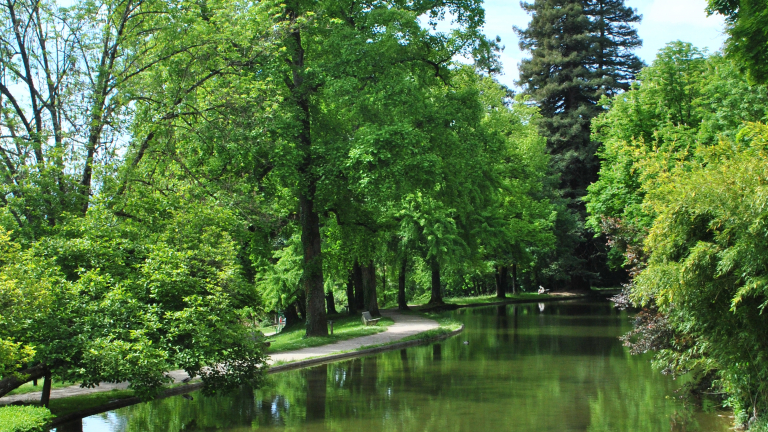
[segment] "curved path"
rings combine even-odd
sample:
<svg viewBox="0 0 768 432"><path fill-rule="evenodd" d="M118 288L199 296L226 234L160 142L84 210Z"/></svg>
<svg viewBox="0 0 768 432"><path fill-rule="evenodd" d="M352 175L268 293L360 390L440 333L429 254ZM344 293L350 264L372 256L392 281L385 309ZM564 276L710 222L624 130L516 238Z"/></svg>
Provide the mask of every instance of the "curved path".
<svg viewBox="0 0 768 432"><path fill-rule="evenodd" d="M269 357L267 363L271 365L278 361L285 362L291 362L336 354L368 346L389 343L439 327L436 321L416 315L404 314L394 310L382 310L381 315L390 318L395 322L384 331L373 335L355 338L331 344L291 351L276 353ZM94 388L83 388L77 385L51 390L51 399L68 397L128 388L128 382L112 384L106 383ZM7 396L0 398L0 406L16 402L40 401L41 392L32 392L23 394ZM176 370L169 373L177 383L189 377L183 370Z"/></svg>
<svg viewBox="0 0 768 432"><path fill-rule="evenodd" d="M345 351L355 350L367 346L378 345L397 341L409 336L415 335L426 331L438 328L439 324L434 320L415 315L405 314L392 310L382 310L381 315L392 319L394 323L383 332L367 336L360 337L325 345L278 353L271 355L268 361L270 365L278 361L289 362L330 355Z"/></svg>

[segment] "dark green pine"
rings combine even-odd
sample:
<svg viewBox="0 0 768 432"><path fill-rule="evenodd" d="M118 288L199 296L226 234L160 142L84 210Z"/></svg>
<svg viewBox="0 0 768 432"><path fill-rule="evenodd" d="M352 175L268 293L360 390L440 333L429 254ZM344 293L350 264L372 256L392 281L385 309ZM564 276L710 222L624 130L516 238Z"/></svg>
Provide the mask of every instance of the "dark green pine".
<svg viewBox="0 0 768 432"><path fill-rule="evenodd" d="M633 25L641 20L635 10L626 6L623 0L537 0L521 4L532 17L527 29L515 29L520 38L520 47L532 56L521 62L519 84L541 110L540 132L546 137L551 159L550 169L559 177L558 189L569 215L562 215L566 219L574 220L574 224L563 224L565 232L558 233L559 240L574 247L564 248L554 259L561 274L552 276L556 279L569 279L570 288L585 288L602 277L608 276L603 240L593 239L593 235L585 230L583 224L586 212L582 199L586 194L586 187L597 179L599 161L596 154L600 144L590 139L590 121L602 111L599 101L602 96L611 96L627 89L644 63L632 52L642 44Z"/></svg>

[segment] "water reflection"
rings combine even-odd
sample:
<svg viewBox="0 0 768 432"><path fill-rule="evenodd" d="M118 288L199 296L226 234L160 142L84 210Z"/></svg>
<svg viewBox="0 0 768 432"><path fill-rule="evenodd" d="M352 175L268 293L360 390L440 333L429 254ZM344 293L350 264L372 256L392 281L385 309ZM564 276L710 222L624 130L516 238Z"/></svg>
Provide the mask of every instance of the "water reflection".
<svg viewBox="0 0 768 432"><path fill-rule="evenodd" d="M470 431L479 430L588 432L728 431L728 419L691 410L667 396L673 396L677 383L652 371L646 359L630 356L616 338L630 327L630 317L604 303L548 303L542 311L537 304L457 310L456 317L465 323L465 333L444 342L272 376L267 387L254 391L245 388L238 394L206 398L196 394L193 401L175 397L125 408L86 419L81 429L86 432L211 430L242 431L257 429L324 431Z"/></svg>

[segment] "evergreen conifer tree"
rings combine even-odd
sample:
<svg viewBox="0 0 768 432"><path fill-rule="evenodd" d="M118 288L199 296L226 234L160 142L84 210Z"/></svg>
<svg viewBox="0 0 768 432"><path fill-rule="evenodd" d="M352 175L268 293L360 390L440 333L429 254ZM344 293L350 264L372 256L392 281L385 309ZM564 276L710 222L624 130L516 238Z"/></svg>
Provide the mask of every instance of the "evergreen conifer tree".
<svg viewBox="0 0 768 432"><path fill-rule="evenodd" d="M531 3L522 2L522 7L533 17L526 29L516 28L522 49L530 52L531 58L521 61L519 84L541 109L540 131L547 139L547 146L552 156L550 168L554 174L559 176L559 194L564 200L561 228L558 234L561 245L549 268L549 276L554 279L569 279L570 288L582 289L589 287L590 281L607 272L603 241L592 237L584 228L585 205L580 198L586 196L586 187L597 179L599 164L596 154L599 144L590 139L590 121L603 110L598 103L603 95L611 96L626 89L644 64L631 52L642 44L632 24L639 22L641 18L635 10L624 5L624 0L535 0Z"/></svg>

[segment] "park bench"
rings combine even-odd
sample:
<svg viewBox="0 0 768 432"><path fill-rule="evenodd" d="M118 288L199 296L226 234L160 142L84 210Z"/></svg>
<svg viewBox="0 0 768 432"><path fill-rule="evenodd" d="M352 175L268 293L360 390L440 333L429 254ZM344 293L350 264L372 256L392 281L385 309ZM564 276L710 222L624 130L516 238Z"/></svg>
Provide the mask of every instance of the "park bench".
<svg viewBox="0 0 768 432"><path fill-rule="evenodd" d="M381 318L373 318L370 313L371 312L365 311L363 312L362 313L362 321L365 326L376 325L380 319Z"/></svg>

